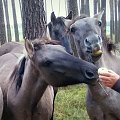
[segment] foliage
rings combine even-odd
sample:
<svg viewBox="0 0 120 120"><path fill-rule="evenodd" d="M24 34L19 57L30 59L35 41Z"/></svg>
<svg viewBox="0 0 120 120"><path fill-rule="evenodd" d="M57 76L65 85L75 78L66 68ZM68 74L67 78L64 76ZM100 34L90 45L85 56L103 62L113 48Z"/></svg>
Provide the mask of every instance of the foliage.
<svg viewBox="0 0 120 120"><path fill-rule="evenodd" d="M64 88L60 88L58 93L57 94L55 102L55 107L54 120L89 120L86 110L85 103L85 99L86 89L85 85L74 85L76 86L71 86Z"/></svg>

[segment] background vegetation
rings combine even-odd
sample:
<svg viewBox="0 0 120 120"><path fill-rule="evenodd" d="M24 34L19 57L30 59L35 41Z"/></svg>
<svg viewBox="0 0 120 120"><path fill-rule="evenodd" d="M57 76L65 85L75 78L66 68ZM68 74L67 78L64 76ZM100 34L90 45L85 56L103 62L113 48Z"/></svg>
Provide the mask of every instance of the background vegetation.
<svg viewBox="0 0 120 120"><path fill-rule="evenodd" d="M60 88L58 93L57 94L56 100L55 103L55 110L54 119L57 120L89 120L88 117L86 110L85 103L86 87L85 85L73 85L75 86L71 86L64 88Z"/></svg>

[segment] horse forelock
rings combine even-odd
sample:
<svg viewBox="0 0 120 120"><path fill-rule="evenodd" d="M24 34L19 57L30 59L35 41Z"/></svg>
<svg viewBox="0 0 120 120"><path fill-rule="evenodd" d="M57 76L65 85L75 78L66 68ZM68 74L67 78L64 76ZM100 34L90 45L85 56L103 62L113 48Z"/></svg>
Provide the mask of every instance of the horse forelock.
<svg viewBox="0 0 120 120"><path fill-rule="evenodd" d="M89 17L89 16L85 14L81 14L81 15L76 17L74 20L75 21L85 18Z"/></svg>

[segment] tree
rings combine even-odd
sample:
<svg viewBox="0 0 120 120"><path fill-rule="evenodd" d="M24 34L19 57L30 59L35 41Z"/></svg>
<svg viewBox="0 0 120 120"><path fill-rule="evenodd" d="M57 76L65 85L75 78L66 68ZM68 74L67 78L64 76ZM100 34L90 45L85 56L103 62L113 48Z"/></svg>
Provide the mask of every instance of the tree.
<svg viewBox="0 0 120 120"><path fill-rule="evenodd" d="M94 10L94 14L97 14L97 6L98 0L94 0L93 2Z"/></svg>
<svg viewBox="0 0 120 120"><path fill-rule="evenodd" d="M118 8L117 4L117 0L114 0L115 4L115 42L118 43L118 37L117 32L118 28L117 30L118 25L117 27L118 24L117 23L117 17L118 19L117 14L117 6Z"/></svg>
<svg viewBox="0 0 120 120"><path fill-rule="evenodd" d="M0 44L4 44L6 42L6 38L5 25L4 19L3 6L2 0L0 0Z"/></svg>
<svg viewBox="0 0 120 120"><path fill-rule="evenodd" d="M17 20L16 12L15 5L15 1L13 0L11 0L12 5L13 17L14 24L15 36L15 41L19 42L19 34Z"/></svg>
<svg viewBox="0 0 120 120"><path fill-rule="evenodd" d="M32 40L36 38L41 37L43 33L45 28L46 20L44 8L44 4L43 0L22 0L22 16L23 32L23 38L27 37L25 38Z"/></svg>
<svg viewBox="0 0 120 120"><path fill-rule="evenodd" d="M102 19L102 38L105 39L106 39L106 0L101 0L101 10L104 9L105 9Z"/></svg>
<svg viewBox="0 0 120 120"><path fill-rule="evenodd" d="M100 12L101 8L100 4L100 0L98 0L98 12Z"/></svg>
<svg viewBox="0 0 120 120"><path fill-rule="evenodd" d="M84 14L85 12L85 0L81 0L81 5L80 14Z"/></svg>
<svg viewBox="0 0 120 120"><path fill-rule="evenodd" d="M78 9L77 0L67 0L67 2L68 12L73 11L73 17L78 16Z"/></svg>
<svg viewBox="0 0 120 120"><path fill-rule="evenodd" d="M78 9L77 0L67 0L68 14L71 10L73 13L73 17L79 16L78 15ZM75 44L75 42L72 36L71 37L70 39L72 40L70 40L71 44L71 46L73 50L75 56L78 56L77 51Z"/></svg>
<svg viewBox="0 0 120 120"><path fill-rule="evenodd" d="M9 19L8 8L8 1L7 0L3 0L4 4L5 11L6 21L6 25L7 33L8 41L9 43L12 39L11 36L11 32Z"/></svg>
<svg viewBox="0 0 120 120"><path fill-rule="evenodd" d="M118 30L118 42L120 42L120 0L118 2L118 27L119 25Z"/></svg>
<svg viewBox="0 0 120 120"><path fill-rule="evenodd" d="M89 5L89 0L85 0L85 14L89 16L90 16L90 12Z"/></svg>
<svg viewBox="0 0 120 120"><path fill-rule="evenodd" d="M110 5L110 38L113 39L114 26L114 13L113 4L113 0L111 0L109 1Z"/></svg>

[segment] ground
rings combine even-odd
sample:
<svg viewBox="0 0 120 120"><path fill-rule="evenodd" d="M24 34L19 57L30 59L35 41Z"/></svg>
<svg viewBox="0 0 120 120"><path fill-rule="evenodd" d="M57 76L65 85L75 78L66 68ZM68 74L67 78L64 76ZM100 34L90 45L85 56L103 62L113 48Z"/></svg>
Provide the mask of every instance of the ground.
<svg viewBox="0 0 120 120"><path fill-rule="evenodd" d="M86 86L84 85L75 85L73 86L66 87L64 88L60 88L55 101L55 109L54 120L89 120L86 110L85 103L86 90Z"/></svg>

